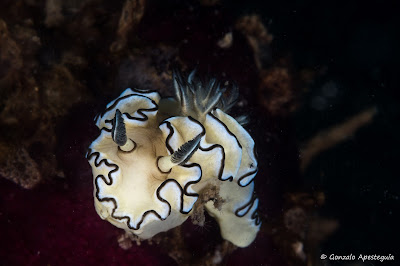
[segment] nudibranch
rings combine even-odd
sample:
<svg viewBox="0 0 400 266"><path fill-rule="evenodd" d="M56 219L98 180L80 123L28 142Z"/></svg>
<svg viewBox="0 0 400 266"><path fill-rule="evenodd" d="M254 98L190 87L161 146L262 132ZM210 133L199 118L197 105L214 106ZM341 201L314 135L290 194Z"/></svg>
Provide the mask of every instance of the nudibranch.
<svg viewBox="0 0 400 266"><path fill-rule="evenodd" d="M261 224L257 211L258 199L254 192L254 178L257 173L257 164L254 141L240 123L241 119L236 119L227 114L238 98L237 88L233 86L230 94L225 93L226 88L222 86L213 78L206 82L197 79L194 71L186 77L177 72L173 73L175 97L161 98L157 91L144 91L128 88L119 97L108 104L104 112L95 118L95 122L100 131L100 135L90 146L87 155L94 177L94 193L95 209L101 218L120 228L132 233L142 239L148 239L159 233L181 225L193 212L193 207L200 195L211 185L219 188L219 196L223 202L216 207L212 199L205 204L206 211L217 220L223 238L240 247L246 247L254 241Z"/></svg>

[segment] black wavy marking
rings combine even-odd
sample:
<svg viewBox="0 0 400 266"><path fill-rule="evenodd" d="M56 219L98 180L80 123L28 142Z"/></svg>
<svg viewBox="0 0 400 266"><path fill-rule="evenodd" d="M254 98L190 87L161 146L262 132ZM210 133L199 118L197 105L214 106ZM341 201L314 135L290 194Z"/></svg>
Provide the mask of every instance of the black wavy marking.
<svg viewBox="0 0 400 266"><path fill-rule="evenodd" d="M254 180L255 176L249 181L245 184L242 184L241 181L245 178L249 176L257 173L258 172L258 168L253 171L247 173L242 176L238 179L238 185L241 187L245 187L247 186Z"/></svg>
<svg viewBox="0 0 400 266"><path fill-rule="evenodd" d="M251 209L253 207L254 203L257 198L257 197L253 190L253 192L252 197L248 203L247 203L243 206L239 208L235 211L235 215L238 217L243 217L248 214L248 213ZM258 214L258 211L256 207L256 210L252 213L251 218L253 220L255 220L255 225L257 225L258 226L261 222L261 220ZM247 207L247 211L243 214L239 214L239 212Z"/></svg>
<svg viewBox="0 0 400 266"><path fill-rule="evenodd" d="M228 181L232 182L233 180L233 176L229 176L228 178L224 179L222 179L223 172L225 167L225 157L226 159L225 151L223 146L219 144L214 144L206 148L201 147L201 145L199 145L199 148L200 150L205 152L210 151L215 148L220 148L222 152L222 157L220 165L221 165L219 171L218 175L218 179L222 181ZM202 134L205 135L206 133L206 131L203 125L197 120L189 116L188 118L193 122L198 124L202 129Z"/></svg>
<svg viewBox="0 0 400 266"><path fill-rule="evenodd" d="M191 185L196 184L201 181L202 177L202 170L199 164L195 163L190 163L192 164L185 164L180 166L187 168L198 167L200 171L200 175L197 180L190 181L185 184L183 189L182 186L174 179L168 179L166 180L158 187L156 195L161 201L161 196L158 195L161 190L167 183L172 182L177 184L181 192L180 203L180 213L184 214L188 214L192 209L188 210L189 211L184 211L184 197L185 195L189 197L195 197L197 202L197 200L199 196L199 194L195 193L189 193L187 190ZM171 207L168 202L169 208L169 214L171 210Z"/></svg>
<svg viewBox="0 0 400 266"><path fill-rule="evenodd" d="M254 144L253 149L253 153L255 157L256 161L258 161L258 155L255 143Z"/></svg>
<svg viewBox="0 0 400 266"><path fill-rule="evenodd" d="M148 120L148 116L143 112L153 112L158 110L158 106L156 102L155 102L150 98L146 96L138 94L129 94L127 95L126 95L116 99L112 105L107 108L101 114L96 116L96 120L103 117L105 114L115 108L118 103L122 100L126 99L130 97L137 96L141 97L146 98L151 101L151 103L155 106L151 108L144 108L138 109L136 112L142 117L133 117L128 113L124 113L127 117L127 118L131 120L144 121ZM105 130L103 131L111 132L111 129L109 129L105 127L104 127L100 129L100 131ZM104 123L112 123L112 119L108 119L104 121L106 122Z"/></svg>
<svg viewBox="0 0 400 266"><path fill-rule="evenodd" d="M154 90L139 90L135 88L128 88L131 89L133 91L137 93L142 93L146 94L155 93L158 91Z"/></svg>
<svg viewBox="0 0 400 266"><path fill-rule="evenodd" d="M235 211L235 215L239 217L242 217L246 215L250 210L253 205L256 198L257 198L253 190L253 194L252 198L249 203L246 203L246 204ZM226 125L213 114L209 113L212 118L213 116L213 118L224 126L228 133L236 139L237 143L242 150L242 147L239 141L236 136L230 131ZM257 169L253 171L242 176L238 179L238 185L241 187L245 187L249 185L250 183L254 181L254 178L250 180L247 184L243 185L241 183L242 180L246 177L257 172L259 170ZM255 220L255 224L258 226L261 222L257 209L256 209L251 216L251 219ZM250 206L247 211L243 215L239 215L240 211L248 206L249 206L250 204ZM253 152L255 148L255 146L254 145Z"/></svg>
<svg viewBox="0 0 400 266"><path fill-rule="evenodd" d="M248 176L258 172L258 166L256 169L252 171L245 174L238 179L238 185L242 187L246 187L247 186L253 181L254 181L255 176L246 184L241 184L241 181ZM256 161L258 161L258 157L255 143L254 142L253 149L253 154L255 158Z"/></svg>
<svg viewBox="0 0 400 266"><path fill-rule="evenodd" d="M242 145L241 144L237 138L235 134L233 134L225 124L213 114L210 111L209 115L222 125L226 130L228 133L229 134L234 137L237 143L240 148L241 149L242 149Z"/></svg>
<svg viewBox="0 0 400 266"><path fill-rule="evenodd" d="M228 133L230 135L234 137L240 149L242 150L242 146L235 134L233 134L225 124L213 114L210 111L209 115L219 123L223 126ZM233 180L233 176L231 176L226 179L222 181L229 180L231 183ZM224 154L224 159L225 157L225 152ZM213 109L215 110L218 108Z"/></svg>
<svg viewBox="0 0 400 266"><path fill-rule="evenodd" d="M184 165L183 167L191 168L192 167L198 167L200 170L200 175L197 180L191 181L185 184L184 188L174 179L168 179L163 182L157 189L156 194L157 198L168 205L168 214L164 219L156 210L149 210L144 213L141 218L136 227L130 225L131 219L127 216L116 216L115 212L118 208L118 204L114 197L106 197L100 198L99 193L100 191L98 183L99 178L100 180L101 178L106 185L111 186L113 182L112 174L119 170L119 166L113 163L109 163L107 159L103 159L98 162L100 156L100 152L93 152L89 147L87 158L90 161L95 156L94 163L97 168L103 163L109 167L114 169L108 173L108 180L102 175L96 176L95 181L95 187L96 191L95 195L97 199L101 202L112 202L114 206L111 213L111 217L118 220L122 220L126 219L126 223L128 227L133 230L138 230L143 222L145 218L148 214L153 213L159 220L164 221L171 213L171 206L168 201L161 197L160 193L162 189L167 183L172 182L177 184L181 192L180 203L180 209L179 211L183 214L188 214L192 209L192 208L188 211L183 210L184 198L183 200L184 195L191 197L196 197L196 201L200 194L194 193L190 193L186 190L190 187L189 186L197 183L201 181L202 177L202 171L200 165L196 164L196 163Z"/></svg>
<svg viewBox="0 0 400 266"><path fill-rule="evenodd" d="M239 217L243 217L244 216L249 212L252 207L254 203L254 202L257 198L253 190L253 195L249 203L247 203L243 206L239 208L235 211L235 215ZM239 141L236 136L232 133L224 123L213 114L209 113L211 117L212 117L217 121L223 125L228 133L236 139L238 145L242 150L242 147ZM242 176L238 179L238 185L241 187L245 187L249 185L250 183L254 181L254 178L246 184L242 186L241 182L244 178L257 172L259 170L257 169L253 171ZM256 209L251 216L251 219L255 220L255 224L258 225L261 223L261 220ZM239 215L239 212L247 207L248 206L249 206L247 211L242 215ZM254 148L252 149L255 149L255 145Z"/></svg>
<svg viewBox="0 0 400 266"><path fill-rule="evenodd" d="M118 205L115 199L111 197L99 198L99 192L98 179L101 178L106 185L112 186L113 180L111 175L119 169L118 165L110 163L105 159L103 159L99 162L97 162L100 156L100 152L94 152L89 148L87 155L88 161L95 155L95 166L98 167L103 163L110 167L115 168L108 173L108 182L103 175L99 175L95 178L96 198L101 202L107 201L113 203L114 207L112 211L111 216L115 219L121 220L126 219L128 228L135 230L138 230L143 222L146 216L151 213L155 214L161 221L165 220L171 213L171 205L164 199L159 194L161 190L167 183L172 182L176 183L181 191L181 195L180 212L183 214L187 214L192 210L186 211L183 210L183 205L184 201L183 199L184 195L191 197L196 197L196 201L199 196L197 193L189 193L187 190L189 186L200 182L202 178L202 170L200 165L194 163L183 165L183 167L198 167L200 170L200 177L196 180L186 183L183 189L181 185L174 179L166 179L157 189L156 195L159 200L167 204L169 208L168 215L164 218L154 210L150 210L145 212L136 227L132 227L130 224L130 217L126 216L116 216L115 212L118 207ZM151 99L145 96L137 94L129 94L116 99L113 104L100 114L96 116L95 120L103 117L106 113L115 108L118 103L122 100L130 97L137 96L143 97L149 99L154 106L153 108L139 109L136 112L143 117L136 118L127 113L124 113L128 119L142 121L148 120L148 116L143 112L152 112L158 110L158 105ZM103 127L100 131L104 130L110 133L113 130ZM156 91L143 91L133 90L142 93L151 93ZM112 123L112 119L108 120L105 120L105 123Z"/></svg>
<svg viewBox="0 0 400 266"><path fill-rule="evenodd" d="M222 150L223 157L221 161L221 165L218 178L219 180L224 181L228 180L230 181L234 180L232 176L226 179L222 179L222 176L225 163L225 152L222 146L218 144L215 144L207 148L204 148L199 145L199 149L203 151L209 151L219 146ZM256 198L253 190L253 195L251 201L243 206L239 208L234 212L237 217L243 217L249 212L253 205ZM172 154L174 151L170 145L169 142L171 138L174 133L174 129L169 121L163 121L160 125L165 123L167 127L170 131L166 139L166 146L170 153ZM250 175L255 173L259 170L257 168L256 170L246 174L241 177L238 181L238 185L242 187L248 186L250 183L254 181L254 178L245 185L241 186L241 180ZM251 220L255 220L255 225L259 225L261 222L257 209L256 209L251 216ZM200 122L193 118L189 116L188 118L192 121L196 123L201 126L202 130L201 134L205 136L205 128ZM214 118L222 124L232 136L234 136L238 143L241 149L242 147L234 134L229 130L224 123L214 116ZM244 209L250 205L248 209L243 215L239 215L239 212Z"/></svg>
<svg viewBox="0 0 400 266"><path fill-rule="evenodd" d="M225 152L223 147L219 144L214 144L206 148L203 148L199 143L199 148L200 150L205 152L213 150L215 148L221 148L222 154L222 158L220 164L220 168L218 172L218 179L222 181L233 181L233 176L231 176L225 179L222 179L223 172L225 165ZM169 133L167 137L166 138L165 144L169 152L173 155L174 151L169 142L174 133L174 129L169 121L164 120L164 121L160 123L160 127L162 124L166 124L167 128L169 129ZM189 115L188 119L195 123L197 123L202 128L202 132L198 135L200 135L204 136L206 133L206 131L203 125L198 121L190 116Z"/></svg>
<svg viewBox="0 0 400 266"><path fill-rule="evenodd" d="M167 183L171 182L176 183L181 191L180 204L180 212L183 214L188 214L192 209L192 208L188 211L183 211L184 198L183 200L184 195L198 199L199 195L198 193L189 193L187 190L189 186L200 182L202 178L202 170L199 164L195 163L181 165L184 167L198 167L200 170L200 176L197 180L191 181L185 184L184 188L174 179L167 179L157 188L156 195L158 199L168 205L168 215L164 218L154 210L149 210L144 213L136 227L130 226L130 217L126 216L116 216L115 212L118 207L118 205L115 199L111 197L99 198L99 192L98 179L100 178L109 186L113 184L112 174L119 170L119 166L108 162L105 158L98 162L100 156L100 152L94 152L89 148L86 158L90 161L94 155L96 157L94 163L97 168L103 163L109 167L114 169L108 173L108 180L102 175L98 175L95 179L96 198L101 202L112 202L114 206L111 213L111 217L118 220L122 220L126 219L126 223L129 229L138 230L148 214L153 213L159 220L164 221L171 214L171 206L167 200L163 199L160 195L161 190ZM154 106L153 108L139 109L136 112L143 117L136 118L127 113L124 113L128 119L142 121L148 120L148 116L143 112L152 112L158 110L158 105L151 99L143 95L137 94L130 94L116 99L113 104L100 114L95 117L95 121L98 119L103 117L106 113L114 108L122 100L130 97L137 96L143 97L149 99ZM215 144L210 147L204 148L199 145L199 149L206 152L216 148L221 148L222 156L218 177L219 180L224 181L228 180L233 182L233 175L223 180L222 176L225 165L225 152L223 147L219 144ZM235 211L235 215L242 217L246 215L253 205L256 198L254 194L252 200L242 207ZM174 152L169 143L169 141L173 134L174 130L170 122L165 121L160 124L166 123L166 124L170 132L166 139L166 147L172 155ZM242 146L236 136L229 130L227 126L210 112L210 116L212 117L224 127L228 133L236 139L238 145L242 150ZM255 224L258 225L261 223L257 210L252 213L251 219L255 219ZM189 116L189 119L202 127L202 136L205 136L205 128L199 121ZM237 214L249 205L251 205L245 214L241 216ZM247 176L255 172L251 172L239 178L238 183L241 187L240 181ZM134 91L142 93L151 93L156 91L140 91L132 89ZM104 127L100 129L111 133L111 129ZM105 120L105 123L112 123L112 119L108 120ZM254 180L254 177L249 183L244 186L246 186Z"/></svg>
<svg viewBox="0 0 400 266"><path fill-rule="evenodd" d="M198 197L199 199L199 194L197 193L190 193L186 190L190 187L189 186L196 184L200 182L202 178L202 170L200 165L196 163L193 163L189 164L185 164L180 166L188 168L193 167L198 167L200 170L200 177L196 180L190 181L186 183L183 189L184 194L189 197L195 197L197 202ZM188 214L192 209L192 208L188 211L187 212L183 211L183 194L180 195L182 195L181 200L181 208L180 212L184 214ZM177 183L180 188L182 189L182 188L179 183ZM177 180L171 179L175 181Z"/></svg>
<svg viewBox="0 0 400 266"><path fill-rule="evenodd" d="M200 146L199 147L200 150L205 152L213 150L215 148L220 148L222 152L222 158L220 164L220 168L218 174L218 179L222 181L228 181L232 182L233 180L233 176L229 176L228 178L224 179L222 177L225 165L225 152L223 147L219 144L215 144L205 148L204 148Z"/></svg>

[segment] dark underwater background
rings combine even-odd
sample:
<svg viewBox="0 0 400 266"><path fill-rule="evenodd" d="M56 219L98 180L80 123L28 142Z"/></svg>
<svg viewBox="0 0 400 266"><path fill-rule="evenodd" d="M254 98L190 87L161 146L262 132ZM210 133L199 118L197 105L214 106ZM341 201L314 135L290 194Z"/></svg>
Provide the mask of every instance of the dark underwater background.
<svg viewBox="0 0 400 266"><path fill-rule="evenodd" d="M0 2L0 265L217 265L395 265L399 259L400 191L399 151L400 145L399 58L398 1L233 1L213 0L181 1L133 0L117 1L5 0ZM159 235L152 241L142 241L140 245L126 237L122 231L99 218L93 207L93 189L91 169L85 157L87 148L99 133L93 122L95 115L103 110L106 104L128 87L158 90L163 97L173 95L171 72L175 67L186 73L197 67L198 76L234 81L239 85L240 97L232 115L249 114L250 121L246 128L256 141L260 170L255 180L256 191L260 199L259 211L263 225L254 243L247 248L239 249L222 240L216 223L208 216L204 227L194 226L189 219L181 227ZM354 261L335 261L320 258L324 254L355 255ZM360 255L394 255L394 261L357 260Z"/></svg>

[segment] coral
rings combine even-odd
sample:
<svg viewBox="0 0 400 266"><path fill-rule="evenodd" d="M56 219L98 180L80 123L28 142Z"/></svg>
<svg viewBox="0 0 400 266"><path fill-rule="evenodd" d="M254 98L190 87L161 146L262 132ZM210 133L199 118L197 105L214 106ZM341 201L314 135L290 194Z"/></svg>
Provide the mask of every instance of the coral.
<svg viewBox="0 0 400 266"><path fill-rule="evenodd" d="M258 98L262 106L267 110L270 115L287 115L293 112L296 108L298 104L297 93L293 75L290 67L290 61L288 57L279 58L273 62L271 51L271 43L274 37L268 32L259 15L247 15L240 18L236 23L235 28L241 32L246 38L250 47L252 48L253 55L258 71L259 78L258 89Z"/></svg>
<svg viewBox="0 0 400 266"><path fill-rule="evenodd" d="M0 153L2 157L0 160L0 175L1 175L10 180L27 189L35 187L41 180L41 174L39 170L39 167L35 161L31 157L25 148L10 147L6 142L0 142Z"/></svg>
<svg viewBox="0 0 400 266"><path fill-rule="evenodd" d="M297 105L297 101L295 91L294 93L293 79L288 68L284 66L274 66L260 72L260 79L261 79L258 90L259 96L260 101L263 106L270 114L275 115L286 115L292 112L296 109Z"/></svg>
<svg viewBox="0 0 400 266"><path fill-rule="evenodd" d="M233 42L233 36L232 32L229 32L225 34L223 38L220 39L217 43L218 46L224 49L230 48L232 46Z"/></svg>
<svg viewBox="0 0 400 266"><path fill-rule="evenodd" d="M123 7L119 21L117 32L117 40L113 42L110 48L110 51L115 53L120 51L126 46L128 35L139 23L144 15L145 7L146 0L126 0Z"/></svg>
<svg viewBox="0 0 400 266"><path fill-rule="evenodd" d="M3 102L6 95L5 94L9 91L9 87L15 79L18 71L22 66L21 50L14 39L10 35L6 22L0 19L0 89L0 97L1 101Z"/></svg>
<svg viewBox="0 0 400 266"><path fill-rule="evenodd" d="M322 207L325 203L325 196L323 192L305 193L307 192L292 192L284 195L285 201L285 207L279 220L268 222L267 226L263 228L271 235L279 251L286 256L290 265L305 265L309 263L316 266L315 262L319 260L318 255L320 243L324 240L337 229L338 223L336 220L322 217L319 216L316 210Z"/></svg>
<svg viewBox="0 0 400 266"><path fill-rule="evenodd" d="M4 38L1 39L2 53L0 65L5 65L4 76L0 82L4 94L1 99L0 120L1 133L0 138L2 149L7 150L7 156L0 157L1 171L1 175L6 178L12 180L25 188L32 188L45 179L50 179L55 176L64 177L64 173L59 169L55 154L57 142L56 131L56 119L65 115L72 106L81 101L83 97L87 97L84 86L73 76L69 69L62 65L56 65L39 74L33 75L40 68L37 57L42 45L41 41L33 27L33 22L28 20L23 23L14 25L9 32L3 20L0 24Z"/></svg>
<svg viewBox="0 0 400 266"><path fill-rule="evenodd" d="M273 36L269 33L267 29L262 22L259 15L247 15L240 18L236 23L235 28L239 31L245 36L246 36L247 40L253 51L254 60L259 70L263 69L265 64L265 60L269 58L268 45L273 41Z"/></svg>
<svg viewBox="0 0 400 266"><path fill-rule="evenodd" d="M52 27L59 26L62 22L64 18L63 14L62 13L62 2L58 0L47 0L46 3L46 8L45 6L46 12L45 25L50 28Z"/></svg>
<svg viewBox="0 0 400 266"><path fill-rule="evenodd" d="M205 215L204 213L205 209L205 205L208 201L212 201L216 209L221 210L224 199L219 196L219 187L214 185L208 185L199 193L199 197L198 199L193 207L193 211L191 215L191 217L192 223L201 226L205 226Z"/></svg>
<svg viewBox="0 0 400 266"><path fill-rule="evenodd" d="M328 129L323 130L319 132L313 137L309 140L302 144L300 157L301 159L301 163L300 167L303 172L306 169L315 156L324 151L330 148L347 139L352 135L360 128L372 122L373 119L377 112L377 107L371 107L349 118L345 121Z"/></svg>
<svg viewBox="0 0 400 266"><path fill-rule="evenodd" d="M170 74L170 70L177 56L177 50L169 46L161 45L154 47L149 47L139 52L133 52L121 60L116 79L116 87L123 87L121 88L132 86L140 88L143 90L155 90L162 94L167 95L172 94L170 89L173 85L172 79Z"/></svg>

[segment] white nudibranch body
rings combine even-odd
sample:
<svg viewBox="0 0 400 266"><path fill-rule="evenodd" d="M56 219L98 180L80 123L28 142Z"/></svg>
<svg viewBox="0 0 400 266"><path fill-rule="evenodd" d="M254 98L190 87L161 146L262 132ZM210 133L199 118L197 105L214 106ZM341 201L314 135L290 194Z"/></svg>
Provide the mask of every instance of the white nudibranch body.
<svg viewBox="0 0 400 266"><path fill-rule="evenodd" d="M119 97L108 104L106 110L94 120L101 133L88 149L87 157L93 171L95 208L100 217L116 226L134 234L143 239L148 239L159 233L180 225L191 215L194 205L200 196L210 185L218 187L222 204L216 207L212 199L205 204L205 210L218 221L223 238L240 247L246 247L254 241L261 224L257 211L258 200L254 192L254 178L257 172L257 162L254 149L254 141L246 130L232 117L227 114L237 99L237 91L236 87L227 97L214 78L207 83L197 80L192 72L186 80L178 73L173 74L175 97L163 98L155 91L125 90Z"/></svg>

